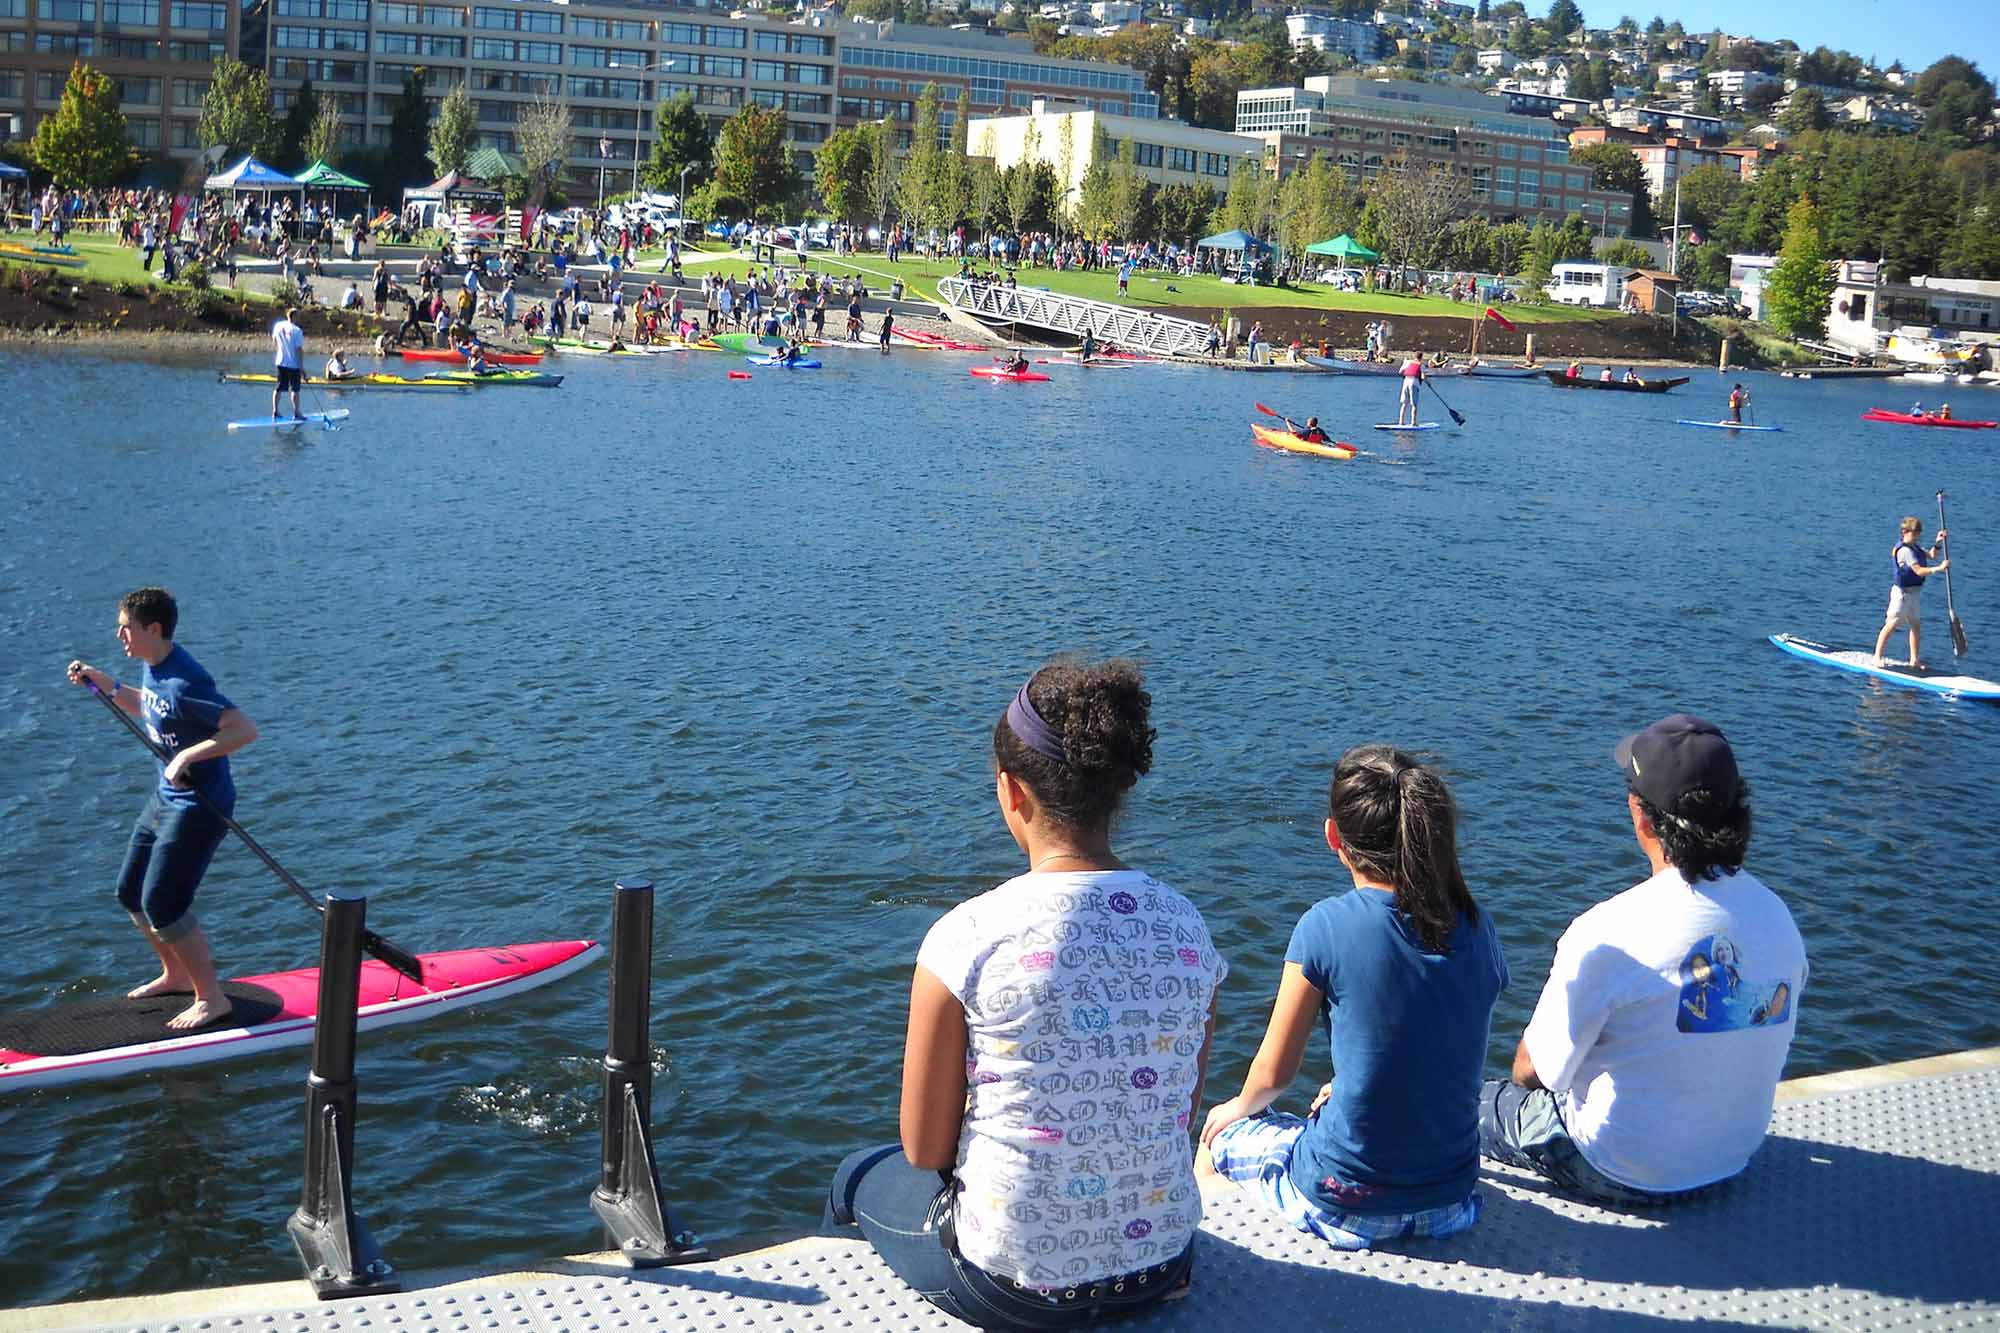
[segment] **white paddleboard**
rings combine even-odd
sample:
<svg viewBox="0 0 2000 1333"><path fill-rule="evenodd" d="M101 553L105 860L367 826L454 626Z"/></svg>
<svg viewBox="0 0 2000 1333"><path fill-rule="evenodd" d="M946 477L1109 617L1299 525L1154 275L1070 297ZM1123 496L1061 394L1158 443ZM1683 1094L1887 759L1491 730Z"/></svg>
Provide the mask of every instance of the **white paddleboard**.
<svg viewBox="0 0 2000 1333"><path fill-rule="evenodd" d="M2000 683L1929 667L1916 668L1900 665L1876 666L1872 652L1857 650L1839 650L1789 634L1775 634L1768 637L1771 643L1790 654L1837 669L1873 677L1887 682L1956 697L2000 702Z"/></svg>
<svg viewBox="0 0 2000 1333"><path fill-rule="evenodd" d="M1782 427L1771 425L1762 425L1724 421L1711 422L1688 419L1678 419L1677 424L1684 426L1735 431L1758 432L1774 432L1781 431Z"/></svg>
<svg viewBox="0 0 2000 1333"><path fill-rule="evenodd" d="M1373 429L1380 431L1401 432L1409 432L1428 431L1442 428L1439 422L1428 422L1412 425L1399 425L1391 423L1374 425Z"/></svg>
<svg viewBox="0 0 2000 1333"><path fill-rule="evenodd" d="M350 409L338 408L326 412L306 414L302 419L283 416L272 418L254 418L231 421L226 425L229 432L259 429L290 429L313 425L323 426L348 418L351 414Z"/></svg>

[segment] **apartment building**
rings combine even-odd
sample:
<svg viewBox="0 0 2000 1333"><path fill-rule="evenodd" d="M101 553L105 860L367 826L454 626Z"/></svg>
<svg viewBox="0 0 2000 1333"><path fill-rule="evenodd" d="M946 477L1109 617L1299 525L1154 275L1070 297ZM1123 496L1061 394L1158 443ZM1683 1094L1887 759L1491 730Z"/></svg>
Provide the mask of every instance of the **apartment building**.
<svg viewBox="0 0 2000 1333"><path fill-rule="evenodd" d="M1237 131L1260 139L1267 168L1283 174L1314 153L1325 151L1358 183L1365 183L1397 160L1448 165L1472 182L1474 213L1494 221L1559 222L1572 213L1582 214L1607 235L1626 235L1630 228L1630 198L1625 193L1594 188L1589 168L1569 166L1569 145L1552 121L1509 111L1505 100L1470 90L1417 82L1314 75L1302 87L1245 90L1238 94Z"/></svg>
<svg viewBox="0 0 2000 1333"><path fill-rule="evenodd" d="M1310 48L1336 55L1344 55L1363 65L1372 63L1384 53L1388 45L1380 26L1374 22L1335 16L1329 13L1308 10L1287 14L1284 22L1293 48Z"/></svg>
<svg viewBox="0 0 2000 1333"><path fill-rule="evenodd" d="M199 154L195 131L214 60L237 52L241 35L236 0L0 0L0 138L32 136L43 118L57 109L73 63L83 59L116 81L131 140L141 152L190 159Z"/></svg>
<svg viewBox="0 0 2000 1333"><path fill-rule="evenodd" d="M968 151L991 159L1003 170L1026 160L1049 163L1065 199L1075 200L1086 172L1101 153L1115 159L1129 139L1138 171L1156 184L1205 183L1221 194L1238 162L1262 162L1263 141L1256 136L1198 128L1175 121L1120 115L1037 99L1025 115L972 119L968 131Z"/></svg>
<svg viewBox="0 0 2000 1333"><path fill-rule="evenodd" d="M433 104L454 88L465 85L476 106L479 144L511 153L521 111L542 96L569 104L576 133L567 173L574 182L594 181L602 165L615 186L650 154L657 102L687 92L715 128L747 103L781 108L788 118L788 141L802 174L810 175L813 152L833 128L836 42L832 27L772 22L702 5L627 4L609 0L483 0L475 4L423 3L419 0L271 0L266 54L275 105L282 111L309 79L319 99L335 98L349 119L342 132L354 141L383 145L406 75L422 67Z"/></svg>
<svg viewBox="0 0 2000 1333"><path fill-rule="evenodd" d="M904 128L904 146L916 103L926 84L935 83L941 93L943 129L949 130L955 120L958 91L965 89L974 116L991 117L1025 113L1039 100L1143 119L1158 118L1158 96L1147 89L1143 74L1126 66L1037 55L1024 38L1009 38L985 32L877 21L839 24L839 123L844 126L886 119Z"/></svg>

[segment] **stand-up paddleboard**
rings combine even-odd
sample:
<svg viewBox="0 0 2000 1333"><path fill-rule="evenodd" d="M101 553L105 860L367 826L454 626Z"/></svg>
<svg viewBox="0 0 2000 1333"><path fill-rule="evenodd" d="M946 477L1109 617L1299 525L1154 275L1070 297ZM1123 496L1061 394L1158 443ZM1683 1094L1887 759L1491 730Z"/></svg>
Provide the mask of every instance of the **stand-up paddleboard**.
<svg viewBox="0 0 2000 1333"><path fill-rule="evenodd" d="M1439 422L1428 422L1412 425L1399 425L1391 423L1373 425L1373 429L1380 431L1401 432L1415 432L1435 430L1442 428Z"/></svg>
<svg viewBox="0 0 2000 1333"><path fill-rule="evenodd" d="M1725 421L1703 421L1691 419L1677 419L1677 424L1682 426L1748 432L1774 432L1781 431L1782 427L1774 425L1763 425Z"/></svg>
<svg viewBox="0 0 2000 1333"><path fill-rule="evenodd" d="M223 983L234 1009L221 1023L187 1033L169 1031L164 1024L190 1002L186 993L134 999L114 995L38 1010L0 1013L0 1094L252 1056L312 1042L318 998L318 967L234 979ZM380 961L364 960L359 973L358 1029L364 1031L433 1018L485 1000L504 998L555 981L590 964L603 950L594 940L554 941L420 955L425 982L414 982Z"/></svg>
<svg viewBox="0 0 2000 1333"><path fill-rule="evenodd" d="M1788 634L1773 634L1769 641L1788 653L1820 664L1906 686L1955 697L2000 702L2000 682L1943 671L1933 667L1914 668L1900 665L1875 666L1872 652L1856 650L1839 650Z"/></svg>
<svg viewBox="0 0 2000 1333"><path fill-rule="evenodd" d="M342 408L324 412L310 413L300 417L254 418L230 421L227 425L228 432L261 429L274 429L279 430L299 428L309 425L326 425L349 418L351 410Z"/></svg>

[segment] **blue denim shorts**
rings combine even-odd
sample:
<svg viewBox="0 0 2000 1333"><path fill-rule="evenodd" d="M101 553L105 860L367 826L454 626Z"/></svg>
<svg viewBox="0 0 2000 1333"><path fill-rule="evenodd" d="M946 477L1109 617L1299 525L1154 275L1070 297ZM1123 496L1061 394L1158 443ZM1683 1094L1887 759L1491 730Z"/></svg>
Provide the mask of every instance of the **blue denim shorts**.
<svg viewBox="0 0 2000 1333"><path fill-rule="evenodd" d="M184 805L163 800L156 789L135 824L117 883L118 900L130 915L143 916L152 930L164 939L174 939L191 931L198 925L190 909L197 888L228 827L202 804Z"/></svg>

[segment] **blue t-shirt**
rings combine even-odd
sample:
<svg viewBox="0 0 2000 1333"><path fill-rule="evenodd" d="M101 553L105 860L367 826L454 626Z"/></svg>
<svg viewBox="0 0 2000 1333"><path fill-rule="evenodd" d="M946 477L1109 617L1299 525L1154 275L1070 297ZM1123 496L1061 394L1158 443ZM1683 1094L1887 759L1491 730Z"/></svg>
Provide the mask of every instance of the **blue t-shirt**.
<svg viewBox="0 0 2000 1333"><path fill-rule="evenodd" d="M1446 954L1426 953L1388 892L1359 889L1316 903L1299 921L1285 956L1325 998L1334 1073L1331 1098L1312 1118L1293 1150L1290 1178L1301 1192L1329 1210L1367 1214L1402 1214L1455 1204L1472 1192L1478 1169L1478 1105L1495 999L1510 978L1489 912L1457 922Z"/></svg>
<svg viewBox="0 0 2000 1333"><path fill-rule="evenodd" d="M142 697L140 719L150 737L172 756L217 734L223 713L236 707L219 690L214 680L186 650L176 645L158 665L145 665L140 686ZM236 793L226 757L190 765L187 777L225 812L232 811ZM194 791L167 783L163 766L158 792L162 800L185 807L198 804Z"/></svg>

